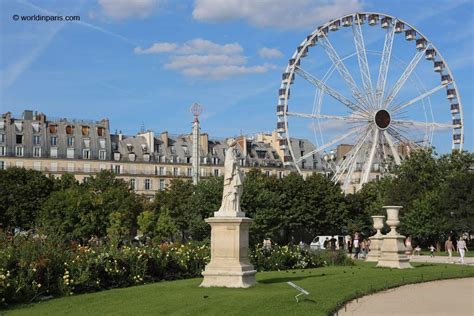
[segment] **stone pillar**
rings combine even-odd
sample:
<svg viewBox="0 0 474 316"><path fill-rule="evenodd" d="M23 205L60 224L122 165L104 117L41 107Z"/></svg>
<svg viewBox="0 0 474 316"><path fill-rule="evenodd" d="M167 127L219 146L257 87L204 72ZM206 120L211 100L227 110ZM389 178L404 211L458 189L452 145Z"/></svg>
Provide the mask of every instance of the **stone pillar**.
<svg viewBox="0 0 474 316"><path fill-rule="evenodd" d="M409 258L405 253L406 249L404 244L405 236L400 235L396 230L396 229L400 222L399 219L399 210L403 207L399 206L385 206L383 207L387 212L387 223L391 229L389 233L383 236L381 252L377 267L386 267L402 269L413 268L409 262Z"/></svg>
<svg viewBox="0 0 474 316"><path fill-rule="evenodd" d="M255 275L256 271L248 259L249 243L249 227L252 220L246 217L226 216L217 216L206 219L206 222L211 225L211 260L202 274L204 279L200 286L203 287L221 287L244 288L250 287L256 283Z"/></svg>
<svg viewBox="0 0 474 316"><path fill-rule="evenodd" d="M382 244L382 238L383 236L380 230L383 228L385 216L375 215L377 216L372 216L373 221L374 225L372 226L377 230L376 234L370 237L369 236L370 242L370 251L366 260L366 261L373 262L378 262L380 255L380 251Z"/></svg>

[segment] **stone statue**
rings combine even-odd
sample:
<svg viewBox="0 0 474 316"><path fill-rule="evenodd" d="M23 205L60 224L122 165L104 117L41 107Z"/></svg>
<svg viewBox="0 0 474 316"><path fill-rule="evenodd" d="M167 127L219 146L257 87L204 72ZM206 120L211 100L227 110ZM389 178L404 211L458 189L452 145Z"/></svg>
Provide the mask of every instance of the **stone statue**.
<svg viewBox="0 0 474 316"><path fill-rule="evenodd" d="M215 213L215 216L235 216L244 217L245 215L240 209L240 200L243 190L243 176L236 158L236 143L234 140L229 146L225 153L224 172L224 185L222 203L219 211Z"/></svg>

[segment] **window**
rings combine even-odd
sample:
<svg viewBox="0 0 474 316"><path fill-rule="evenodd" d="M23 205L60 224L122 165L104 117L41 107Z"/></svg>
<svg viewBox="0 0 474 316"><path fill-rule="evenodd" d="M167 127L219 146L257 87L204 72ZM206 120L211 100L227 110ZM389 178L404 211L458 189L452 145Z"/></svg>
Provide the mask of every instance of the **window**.
<svg viewBox="0 0 474 316"><path fill-rule="evenodd" d="M214 176L218 177L219 175L219 169L214 169L213 172L214 172Z"/></svg>
<svg viewBox="0 0 474 316"><path fill-rule="evenodd" d="M90 149L83 149L83 159L90 159Z"/></svg>
<svg viewBox="0 0 474 316"><path fill-rule="evenodd" d="M119 161L121 157L121 154L119 153L114 153L114 159L115 161Z"/></svg>
<svg viewBox="0 0 474 316"><path fill-rule="evenodd" d="M270 171L265 171L265 175L268 177L270 177L271 173Z"/></svg>
<svg viewBox="0 0 474 316"><path fill-rule="evenodd" d="M283 173L284 172L280 171L278 173L278 178L281 179L283 178Z"/></svg>
<svg viewBox="0 0 474 316"><path fill-rule="evenodd" d="M186 163L189 163L187 164L192 163L191 159L192 158L188 156L187 158L186 156Z"/></svg>
<svg viewBox="0 0 474 316"><path fill-rule="evenodd" d="M106 145L106 140L104 139L99 139L99 145L101 149L105 149Z"/></svg>
<svg viewBox="0 0 474 316"><path fill-rule="evenodd" d="M16 144L22 144L23 142L23 135L16 135Z"/></svg>
<svg viewBox="0 0 474 316"><path fill-rule="evenodd" d="M56 172L57 170L57 163L51 163L51 171Z"/></svg>
<svg viewBox="0 0 474 316"><path fill-rule="evenodd" d="M21 157L23 156L23 147L19 146L16 146L16 156Z"/></svg>
<svg viewBox="0 0 474 316"><path fill-rule="evenodd" d="M4 161L0 161L0 170L4 170L5 168L5 162Z"/></svg>
<svg viewBox="0 0 474 316"><path fill-rule="evenodd" d="M145 179L145 190L151 190L151 179Z"/></svg>
<svg viewBox="0 0 474 316"><path fill-rule="evenodd" d="M5 156L6 154L6 147L4 146L0 146L0 156Z"/></svg>
<svg viewBox="0 0 474 316"><path fill-rule="evenodd" d="M119 174L121 173L121 166L119 165L114 165L114 170L113 168L114 173Z"/></svg>
<svg viewBox="0 0 474 316"><path fill-rule="evenodd" d="M58 151L56 147L52 148L50 150L50 157L53 158L57 158L58 154Z"/></svg>
<svg viewBox="0 0 474 316"><path fill-rule="evenodd" d="M90 177L87 177L87 176L83 178L83 183L88 183L90 179Z"/></svg>
<svg viewBox="0 0 474 316"><path fill-rule="evenodd" d="M74 138L72 137L67 137L67 146L70 147L74 146Z"/></svg>
<svg viewBox="0 0 474 316"><path fill-rule="evenodd" d="M219 164L219 158L215 157L213 158L212 159L212 163L216 165Z"/></svg>
<svg viewBox="0 0 474 316"><path fill-rule="evenodd" d="M240 159L239 162L240 166L245 166L245 159Z"/></svg>
<svg viewBox="0 0 474 316"><path fill-rule="evenodd" d="M159 167L159 175L165 175L165 167Z"/></svg>
<svg viewBox="0 0 474 316"><path fill-rule="evenodd" d="M41 147L33 147L33 157L41 157Z"/></svg>
<svg viewBox="0 0 474 316"><path fill-rule="evenodd" d="M35 145L39 145L40 143L40 136L38 135L34 135L33 138L33 144Z"/></svg>
<svg viewBox="0 0 474 316"><path fill-rule="evenodd" d="M106 151L104 150L99 150L99 160L106 160Z"/></svg>
<svg viewBox="0 0 474 316"><path fill-rule="evenodd" d="M67 148L67 158L70 159L74 159L74 148Z"/></svg>
<svg viewBox="0 0 474 316"><path fill-rule="evenodd" d="M129 182L130 188L133 190L137 189L136 188L136 180L134 179L130 179Z"/></svg>
<svg viewBox="0 0 474 316"><path fill-rule="evenodd" d="M179 174L179 168L173 168L173 176L178 176Z"/></svg>
<svg viewBox="0 0 474 316"><path fill-rule="evenodd" d="M258 158L263 159L266 157L266 151L264 151L258 150L257 153Z"/></svg>
<svg viewBox="0 0 474 316"><path fill-rule="evenodd" d="M52 136L50 139L50 142L51 146L57 146L57 138L56 136Z"/></svg>
<svg viewBox="0 0 474 316"><path fill-rule="evenodd" d="M207 173L205 169L201 169L201 177L206 177L207 175Z"/></svg>
<svg viewBox="0 0 474 316"><path fill-rule="evenodd" d="M98 136L102 137L103 135L104 137L105 132L105 128L103 127L99 127L98 126L97 131Z"/></svg>
<svg viewBox="0 0 474 316"><path fill-rule="evenodd" d="M165 181L164 179L160 179L159 182L159 188L160 190L164 190L166 186Z"/></svg>
<svg viewBox="0 0 474 316"><path fill-rule="evenodd" d="M74 130L73 126L69 125L67 125L66 128L66 134L71 135L73 134L73 128Z"/></svg>
<svg viewBox="0 0 474 316"><path fill-rule="evenodd" d="M190 177L192 176L192 168L187 168L187 176Z"/></svg>
<svg viewBox="0 0 474 316"><path fill-rule="evenodd" d="M0 142L3 143L5 142L5 134L0 134Z"/></svg>

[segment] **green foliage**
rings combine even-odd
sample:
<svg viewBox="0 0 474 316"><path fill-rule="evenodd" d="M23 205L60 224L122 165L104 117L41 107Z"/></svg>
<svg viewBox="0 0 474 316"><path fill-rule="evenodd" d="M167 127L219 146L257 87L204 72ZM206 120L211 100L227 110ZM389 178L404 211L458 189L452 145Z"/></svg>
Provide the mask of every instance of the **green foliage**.
<svg viewBox="0 0 474 316"><path fill-rule="evenodd" d="M35 221L39 211L43 203L48 197L53 189L53 180L45 176L40 171L29 170L22 168L9 168L5 170L0 170L0 224L7 228L19 227L26 230L35 227Z"/></svg>
<svg viewBox="0 0 474 316"><path fill-rule="evenodd" d="M87 239L94 235L100 237L110 234L114 239L129 239L136 231L136 221L138 213L142 210L143 204L139 197L133 192L123 180L116 179L113 173L106 171L101 171L96 177L92 177L89 182L80 185L67 177L62 177L58 186L59 190L53 192L43 204L38 221L41 227L45 228L49 234L58 234L68 240L74 240Z"/></svg>
<svg viewBox="0 0 474 316"><path fill-rule="evenodd" d="M173 238L177 231L176 225L175 225L174 221L170 215L170 211L166 209L162 209L160 214L158 220L156 224L156 238L161 241L173 241L174 238Z"/></svg>

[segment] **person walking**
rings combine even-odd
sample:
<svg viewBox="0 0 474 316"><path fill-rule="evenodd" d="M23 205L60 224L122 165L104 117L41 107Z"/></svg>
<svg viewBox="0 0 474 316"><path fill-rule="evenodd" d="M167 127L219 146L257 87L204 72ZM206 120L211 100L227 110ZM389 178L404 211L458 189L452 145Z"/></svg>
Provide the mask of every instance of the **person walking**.
<svg viewBox="0 0 474 316"><path fill-rule="evenodd" d="M434 257L435 246L434 248L433 244L431 244L430 248L429 246L430 253L430 257Z"/></svg>
<svg viewBox="0 0 474 316"><path fill-rule="evenodd" d="M464 260L465 252L468 251L466 244L466 243L463 237L461 236L457 244L457 249L459 253L460 257L459 263L464 264Z"/></svg>
<svg viewBox="0 0 474 316"><path fill-rule="evenodd" d="M452 252L455 248L454 249L454 245L451 239L451 236L449 236L447 241L445 243L445 250L448 254L448 262L452 262Z"/></svg>
<svg viewBox="0 0 474 316"><path fill-rule="evenodd" d="M357 233L355 233L353 244L353 245L355 249L355 253L354 258L357 259L359 258L360 251L360 247L359 234Z"/></svg>

